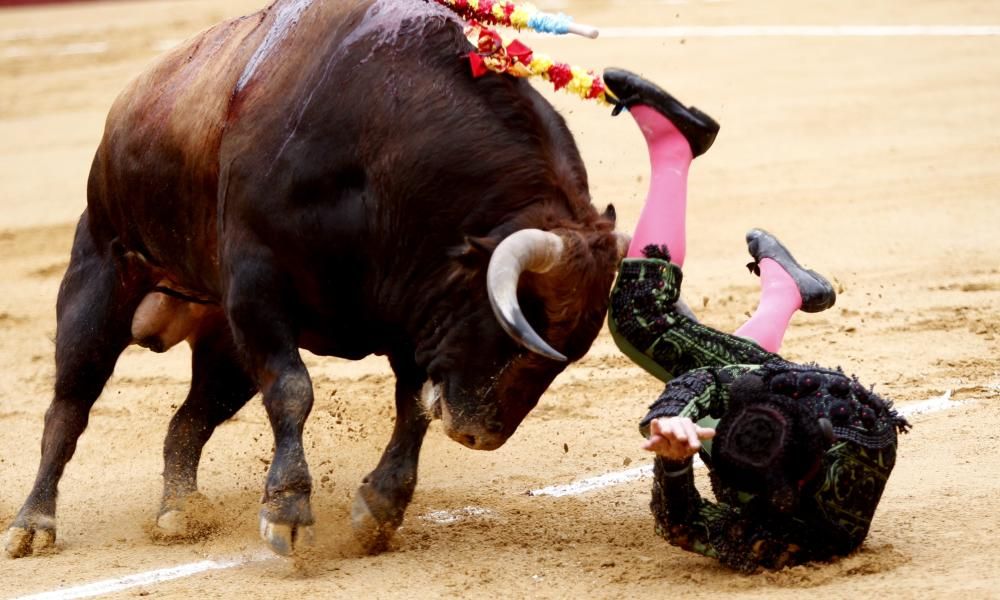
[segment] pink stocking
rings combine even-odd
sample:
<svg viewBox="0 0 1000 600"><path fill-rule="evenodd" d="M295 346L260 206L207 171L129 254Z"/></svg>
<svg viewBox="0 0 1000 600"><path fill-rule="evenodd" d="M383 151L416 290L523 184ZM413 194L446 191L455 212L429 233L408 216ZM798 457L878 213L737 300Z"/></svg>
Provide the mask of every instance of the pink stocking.
<svg viewBox="0 0 1000 600"><path fill-rule="evenodd" d="M797 285L790 275L776 262L769 258L764 258L759 263L761 283L761 296L757 309L748 321L733 334L756 341L761 347L770 352L778 352L785 333L792 317L802 304L802 298Z"/></svg>
<svg viewBox="0 0 1000 600"><path fill-rule="evenodd" d="M632 239L627 256L633 258L642 256L642 249L649 244L666 245L671 257L671 261L679 266L683 265L686 249L685 223L687 182L689 167L693 159L692 151L685 137L668 119L658 112L648 107L639 105L629 110L643 134L647 143L651 167L651 177L649 191Z"/></svg>

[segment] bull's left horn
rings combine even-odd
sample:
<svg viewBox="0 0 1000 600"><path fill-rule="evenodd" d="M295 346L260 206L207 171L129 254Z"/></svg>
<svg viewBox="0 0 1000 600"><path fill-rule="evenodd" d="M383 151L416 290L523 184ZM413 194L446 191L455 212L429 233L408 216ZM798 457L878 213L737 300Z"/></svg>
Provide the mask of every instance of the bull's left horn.
<svg viewBox="0 0 1000 600"><path fill-rule="evenodd" d="M626 257L632 240L630 235L620 232L614 232L619 261Z"/></svg>
<svg viewBox="0 0 1000 600"><path fill-rule="evenodd" d="M518 230L506 238L496 247L489 264L487 274L488 295L494 313L502 328L516 341L531 351L556 361L565 362L566 357L554 349L536 333L523 314L517 298L517 291L520 275L524 272L544 273L559 263L564 247L564 242L557 234L536 229Z"/></svg>

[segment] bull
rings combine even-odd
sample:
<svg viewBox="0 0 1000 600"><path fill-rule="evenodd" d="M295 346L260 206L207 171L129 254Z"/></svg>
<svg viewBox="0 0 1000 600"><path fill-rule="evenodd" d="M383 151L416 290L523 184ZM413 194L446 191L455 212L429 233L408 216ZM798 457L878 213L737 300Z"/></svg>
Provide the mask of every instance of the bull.
<svg viewBox="0 0 1000 600"><path fill-rule="evenodd" d="M303 446L303 428L313 403L313 387L299 350L351 359L385 354L395 375L396 422L383 456L355 493L351 524L368 551L380 550L399 526L416 484L418 454L430 420L439 417L448 436L471 449L494 450L509 438L559 372L587 352L603 324L609 290L624 247L611 208L601 215L591 204L585 168L565 121L526 81L504 76L470 77L462 23L448 11L424 0L277 0L264 10L214 26L163 56L126 88L113 104L89 174L86 208L76 228L70 261L58 293L54 396L45 416L38 478L8 532L6 552L15 558L54 544L57 485L121 352L132 343L161 352L186 339L192 349L191 389L169 424L164 445L163 493L157 524L169 531L197 489L197 471L203 447L216 428L259 392L274 434L274 455L265 482L260 519L262 537L277 554L290 554L315 524L310 505L312 483Z"/></svg>

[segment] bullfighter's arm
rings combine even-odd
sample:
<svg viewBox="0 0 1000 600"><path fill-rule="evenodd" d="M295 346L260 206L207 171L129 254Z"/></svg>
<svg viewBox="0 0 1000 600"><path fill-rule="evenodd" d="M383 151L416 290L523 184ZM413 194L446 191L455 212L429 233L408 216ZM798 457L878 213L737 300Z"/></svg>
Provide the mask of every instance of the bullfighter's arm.
<svg viewBox="0 0 1000 600"><path fill-rule="evenodd" d="M777 568L798 564L812 558L802 544L803 537L795 534L794 528L773 528L764 520L747 516L742 508L724 503L714 503L702 498L696 488L690 458L680 464L657 456L654 461L654 482L650 506L655 518L656 533L673 545L716 559L731 568L747 573L754 572L758 567Z"/></svg>
<svg viewBox="0 0 1000 600"><path fill-rule="evenodd" d="M756 368L758 365L732 365L718 368L700 368L689 371L667 383L662 394L650 407L646 416L640 423L640 431L644 437L650 437L650 423L656 418L677 416L686 417L695 422L711 419L718 420L728 408L729 393L727 383Z"/></svg>

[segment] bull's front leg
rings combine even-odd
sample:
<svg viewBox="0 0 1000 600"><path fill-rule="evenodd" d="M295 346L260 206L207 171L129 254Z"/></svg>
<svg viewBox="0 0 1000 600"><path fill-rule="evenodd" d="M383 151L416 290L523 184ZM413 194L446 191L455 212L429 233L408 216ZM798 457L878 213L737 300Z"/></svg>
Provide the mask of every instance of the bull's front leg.
<svg viewBox="0 0 1000 600"><path fill-rule="evenodd" d="M417 483L417 472L420 449L429 424L429 419L419 403L420 388L427 377L413 364L402 365L400 360L393 360L392 365L397 377L395 396L397 416L392 436L376 468L365 477L355 497L352 509L352 522L356 537L366 551L372 554L383 551L396 530L401 524Z"/></svg>
<svg viewBox="0 0 1000 600"><path fill-rule="evenodd" d="M260 534L275 553L291 556L297 544L310 542L313 534L312 527L314 523L310 502L312 483L305 456L302 437L305 422L313 403L312 382L297 352L275 370L274 378L269 385L264 386L263 399L275 439L275 454L267 477L260 517Z"/></svg>
<svg viewBox="0 0 1000 600"><path fill-rule="evenodd" d="M313 404L312 382L298 351L296 327L292 316L294 304L286 295L291 288L277 267L265 259L241 257L230 266L232 277L226 297L226 310L237 346L243 353L260 390L274 436L275 451L266 481L260 514L260 534L273 551L281 555L291 555L299 543L311 540L314 521L310 504L312 482L306 461L303 443L303 429Z"/></svg>

